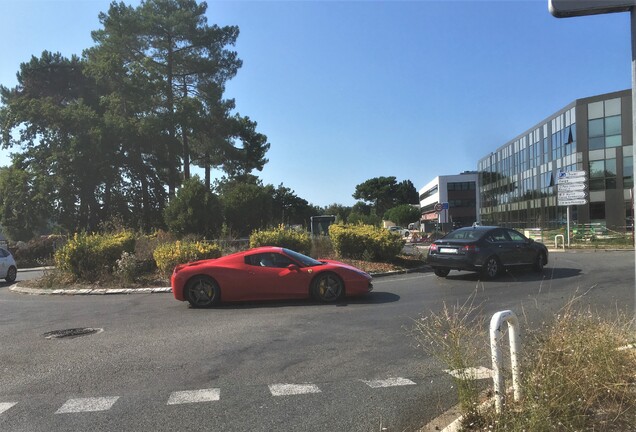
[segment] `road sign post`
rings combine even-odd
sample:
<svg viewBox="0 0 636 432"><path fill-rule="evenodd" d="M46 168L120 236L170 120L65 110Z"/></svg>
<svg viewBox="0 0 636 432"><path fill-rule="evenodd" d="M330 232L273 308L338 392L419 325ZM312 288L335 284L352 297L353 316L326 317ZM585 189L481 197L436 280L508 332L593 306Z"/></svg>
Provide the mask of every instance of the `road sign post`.
<svg viewBox="0 0 636 432"><path fill-rule="evenodd" d="M583 205L587 204L587 175L586 171L578 170L580 171L562 171L558 173L557 184L558 191L557 198L557 206L566 206L566 224L567 246L570 247L570 206L575 205Z"/></svg>
<svg viewBox="0 0 636 432"><path fill-rule="evenodd" d="M631 67L632 73L632 137L636 140L636 0L548 0L548 7L551 14L558 18L619 12L630 12L631 28L631 37L632 59ZM636 165L633 164L632 175L632 180L634 183L632 187L632 194L634 194L636 183ZM632 145L632 158L636 161L636 146ZM636 214L636 200L632 200L632 212ZM636 233L635 231L634 240L636 245ZM635 267L635 284L636 282L636 265ZM635 249L635 260L636 258L636 247Z"/></svg>

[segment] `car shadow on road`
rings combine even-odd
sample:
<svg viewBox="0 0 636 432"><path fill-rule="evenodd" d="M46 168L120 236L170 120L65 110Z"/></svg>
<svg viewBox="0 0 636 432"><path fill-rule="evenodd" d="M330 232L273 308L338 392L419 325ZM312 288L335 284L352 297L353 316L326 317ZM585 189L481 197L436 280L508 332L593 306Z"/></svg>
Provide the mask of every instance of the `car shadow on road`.
<svg viewBox="0 0 636 432"><path fill-rule="evenodd" d="M0 282L0 289L5 288L9 288L15 284L17 282L12 282L10 283L3 280L3 281Z"/></svg>
<svg viewBox="0 0 636 432"><path fill-rule="evenodd" d="M494 279L484 279L480 273L474 272L459 272L453 271L445 278L451 280L482 281L492 283L527 282L547 280L564 279L580 276L582 273L581 269L571 268L547 267L540 273L529 270L514 269L506 271Z"/></svg>
<svg viewBox="0 0 636 432"><path fill-rule="evenodd" d="M291 300L282 300L270 301L223 303L211 309L242 309L265 308L277 308L282 307L305 306L330 307L345 307L351 305L380 304L396 302L400 300L400 296L393 293L385 292L372 292L365 296L345 298L339 301L332 303L324 303L309 299Z"/></svg>

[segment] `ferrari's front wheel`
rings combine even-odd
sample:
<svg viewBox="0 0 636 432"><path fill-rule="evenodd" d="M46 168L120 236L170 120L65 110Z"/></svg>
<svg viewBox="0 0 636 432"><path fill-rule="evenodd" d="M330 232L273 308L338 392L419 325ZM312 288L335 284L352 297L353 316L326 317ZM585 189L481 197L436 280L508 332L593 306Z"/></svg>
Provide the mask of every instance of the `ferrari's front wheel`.
<svg viewBox="0 0 636 432"><path fill-rule="evenodd" d="M311 290L312 296L316 299L322 302L329 303L339 300L344 295L344 285L341 279L333 273L326 273L318 276L313 280Z"/></svg>
<svg viewBox="0 0 636 432"><path fill-rule="evenodd" d="M212 279L206 276L196 276L189 281L186 287L185 293L185 297L192 307L197 308L206 308L218 303L220 296L220 289L217 283Z"/></svg>

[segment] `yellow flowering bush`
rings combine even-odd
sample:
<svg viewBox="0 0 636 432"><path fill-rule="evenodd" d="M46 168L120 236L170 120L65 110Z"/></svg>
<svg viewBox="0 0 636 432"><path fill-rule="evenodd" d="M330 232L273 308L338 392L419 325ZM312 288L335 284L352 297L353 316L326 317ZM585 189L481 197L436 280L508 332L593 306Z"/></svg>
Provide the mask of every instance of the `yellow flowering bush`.
<svg viewBox="0 0 636 432"><path fill-rule="evenodd" d="M335 251L337 255L344 258L363 259L374 261L389 261L395 258L401 251L404 245L403 239L399 236L394 235L387 230L370 225L356 225L334 224L329 227L329 234Z"/></svg>
<svg viewBox="0 0 636 432"><path fill-rule="evenodd" d="M135 248L135 237L133 233L128 231L124 231L112 234L77 233L61 248L57 250L54 257L57 268L78 280L94 281L104 274L113 272L113 268L124 252L133 253Z"/></svg>
<svg viewBox="0 0 636 432"><path fill-rule="evenodd" d="M153 257L160 272L165 275L169 275L177 265L199 260L217 258L221 256L221 250L217 244L197 241L177 241L173 243L165 243L156 247L153 253Z"/></svg>
<svg viewBox="0 0 636 432"><path fill-rule="evenodd" d="M274 246L287 248L305 254L310 254L312 243L309 233L305 231L299 231L287 228L282 225L275 228L267 230L254 230L250 236L250 248L265 246Z"/></svg>

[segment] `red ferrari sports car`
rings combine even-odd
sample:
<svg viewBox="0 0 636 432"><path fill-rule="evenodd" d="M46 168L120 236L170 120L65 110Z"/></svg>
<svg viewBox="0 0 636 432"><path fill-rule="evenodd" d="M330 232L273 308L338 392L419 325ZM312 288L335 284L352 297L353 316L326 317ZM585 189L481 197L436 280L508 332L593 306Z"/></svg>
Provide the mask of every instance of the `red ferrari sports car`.
<svg viewBox="0 0 636 432"><path fill-rule="evenodd" d="M319 261L288 249L277 247L261 247L215 259L204 260L176 266L171 278L171 285L174 296L177 300L187 301L194 307L209 307L221 301L241 301L295 299L313 297L322 302L334 302L344 296L354 296L369 293L373 288L370 275L352 266L337 261L329 260Z"/></svg>

